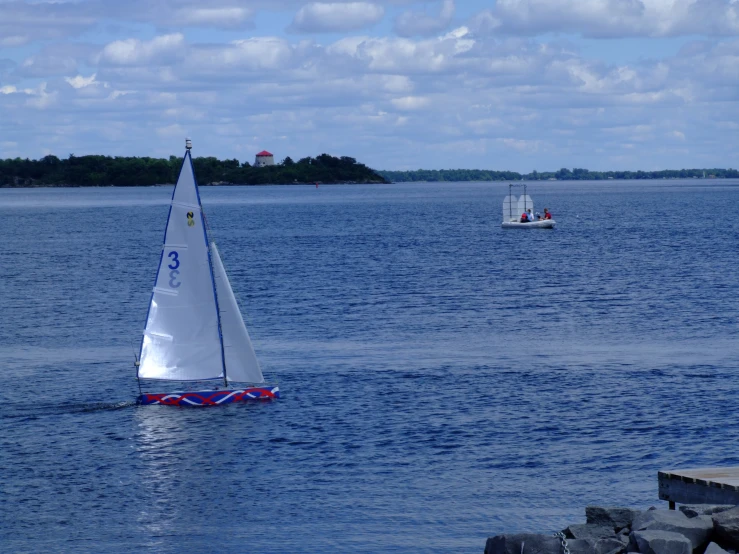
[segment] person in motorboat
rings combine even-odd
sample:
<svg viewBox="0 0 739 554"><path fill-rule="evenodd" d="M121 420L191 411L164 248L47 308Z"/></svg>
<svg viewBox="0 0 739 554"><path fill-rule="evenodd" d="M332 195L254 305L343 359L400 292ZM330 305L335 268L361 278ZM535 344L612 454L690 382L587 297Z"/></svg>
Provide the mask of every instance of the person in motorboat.
<svg viewBox="0 0 739 554"><path fill-rule="evenodd" d="M524 211L521 215L520 219L520 223L526 223L529 221L528 218L528 214L525 212Z"/></svg>
<svg viewBox="0 0 739 554"><path fill-rule="evenodd" d="M535 220L534 216L531 209L527 209L527 214L528 222L534 222Z"/></svg>
<svg viewBox="0 0 739 554"><path fill-rule="evenodd" d="M550 220L552 219L552 215L551 212L549 212L548 208L544 208L544 220Z"/></svg>

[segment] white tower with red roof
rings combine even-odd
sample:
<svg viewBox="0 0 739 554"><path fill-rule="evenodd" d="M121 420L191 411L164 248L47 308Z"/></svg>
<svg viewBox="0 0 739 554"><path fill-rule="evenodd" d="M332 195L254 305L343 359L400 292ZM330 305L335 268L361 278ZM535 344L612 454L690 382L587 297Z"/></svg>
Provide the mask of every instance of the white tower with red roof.
<svg viewBox="0 0 739 554"><path fill-rule="evenodd" d="M265 150L264 150L256 154L254 166L257 167L261 167L274 165L274 158L273 154Z"/></svg>

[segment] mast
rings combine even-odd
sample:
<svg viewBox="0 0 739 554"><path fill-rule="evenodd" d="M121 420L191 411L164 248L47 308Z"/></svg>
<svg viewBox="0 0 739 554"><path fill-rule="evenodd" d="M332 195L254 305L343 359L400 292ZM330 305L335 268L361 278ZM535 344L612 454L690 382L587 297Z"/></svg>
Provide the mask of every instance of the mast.
<svg viewBox="0 0 739 554"><path fill-rule="evenodd" d="M513 218L512 203L512 187L513 187L512 183L509 183L508 206L509 204L508 217L508 221L509 221Z"/></svg>
<svg viewBox="0 0 739 554"><path fill-rule="evenodd" d="M214 298L217 317L218 329L224 385L228 386L226 365L225 360L225 354L221 321L221 315L219 306L217 290L213 268L212 256L210 247L210 243L206 229L206 223L203 209L199 194L199 189L193 167L193 178L195 182L195 187L197 192L198 202L200 205L201 220L205 242L208 254L208 262ZM186 138L186 154L190 159L191 169L192 167L192 159L191 155L192 143L190 138Z"/></svg>

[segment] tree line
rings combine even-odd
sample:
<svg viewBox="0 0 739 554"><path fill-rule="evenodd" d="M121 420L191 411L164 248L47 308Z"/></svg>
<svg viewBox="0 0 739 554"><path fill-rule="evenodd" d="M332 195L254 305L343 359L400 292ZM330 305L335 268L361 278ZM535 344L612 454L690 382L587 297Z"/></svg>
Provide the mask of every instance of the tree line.
<svg viewBox="0 0 739 554"><path fill-rule="evenodd" d="M71 154L66 160L50 155L38 160L23 159L19 158L0 160L0 187L53 186L144 186L176 183L182 163L182 157L172 156L167 159L143 157L114 157L98 155L78 156ZM314 158L307 157L294 162L289 156L274 166L254 167L248 162L241 163L238 159L220 160L214 157L193 158L194 168L199 184L245 184L250 185L265 184L326 183L385 183L385 179L367 166L348 156L335 157L325 153Z"/></svg>
<svg viewBox="0 0 739 554"><path fill-rule="evenodd" d="M245 184L346 183L422 182L546 180L668 179L681 178L739 178L739 170L714 168L649 171L592 171L581 168L563 168L557 171L522 173L506 171L460 169L400 171L376 171L348 156L335 157L325 153L313 158L308 156L295 162L289 156L274 166L259 167L234 159L220 160L214 157L193 158L193 163L199 184ZM143 157L114 157L98 155L78 156L71 154L66 160L50 155L38 160L16 158L0 160L0 187L53 186L141 186L175 183L182 163L182 157L172 156L167 159Z"/></svg>
<svg viewBox="0 0 739 554"><path fill-rule="evenodd" d="M376 171L390 182L414 182L421 181L434 182L457 181L499 181L528 180L567 180L648 179L700 178L704 176L712 178L739 178L739 170L714 168L649 171L591 171L580 168L564 168L553 172L541 172L521 173L509 171L472 170L465 169L397 171Z"/></svg>

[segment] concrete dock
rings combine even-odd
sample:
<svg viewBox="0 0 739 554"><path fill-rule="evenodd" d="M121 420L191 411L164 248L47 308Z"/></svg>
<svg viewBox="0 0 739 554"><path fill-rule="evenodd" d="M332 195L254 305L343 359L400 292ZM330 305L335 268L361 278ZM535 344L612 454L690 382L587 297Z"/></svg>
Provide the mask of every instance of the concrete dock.
<svg viewBox="0 0 739 554"><path fill-rule="evenodd" d="M680 469L665 471L658 471L658 486L659 498L670 502L670 508L674 509L675 503L686 504L712 504L739 505L739 467L714 467L714 468Z"/></svg>

